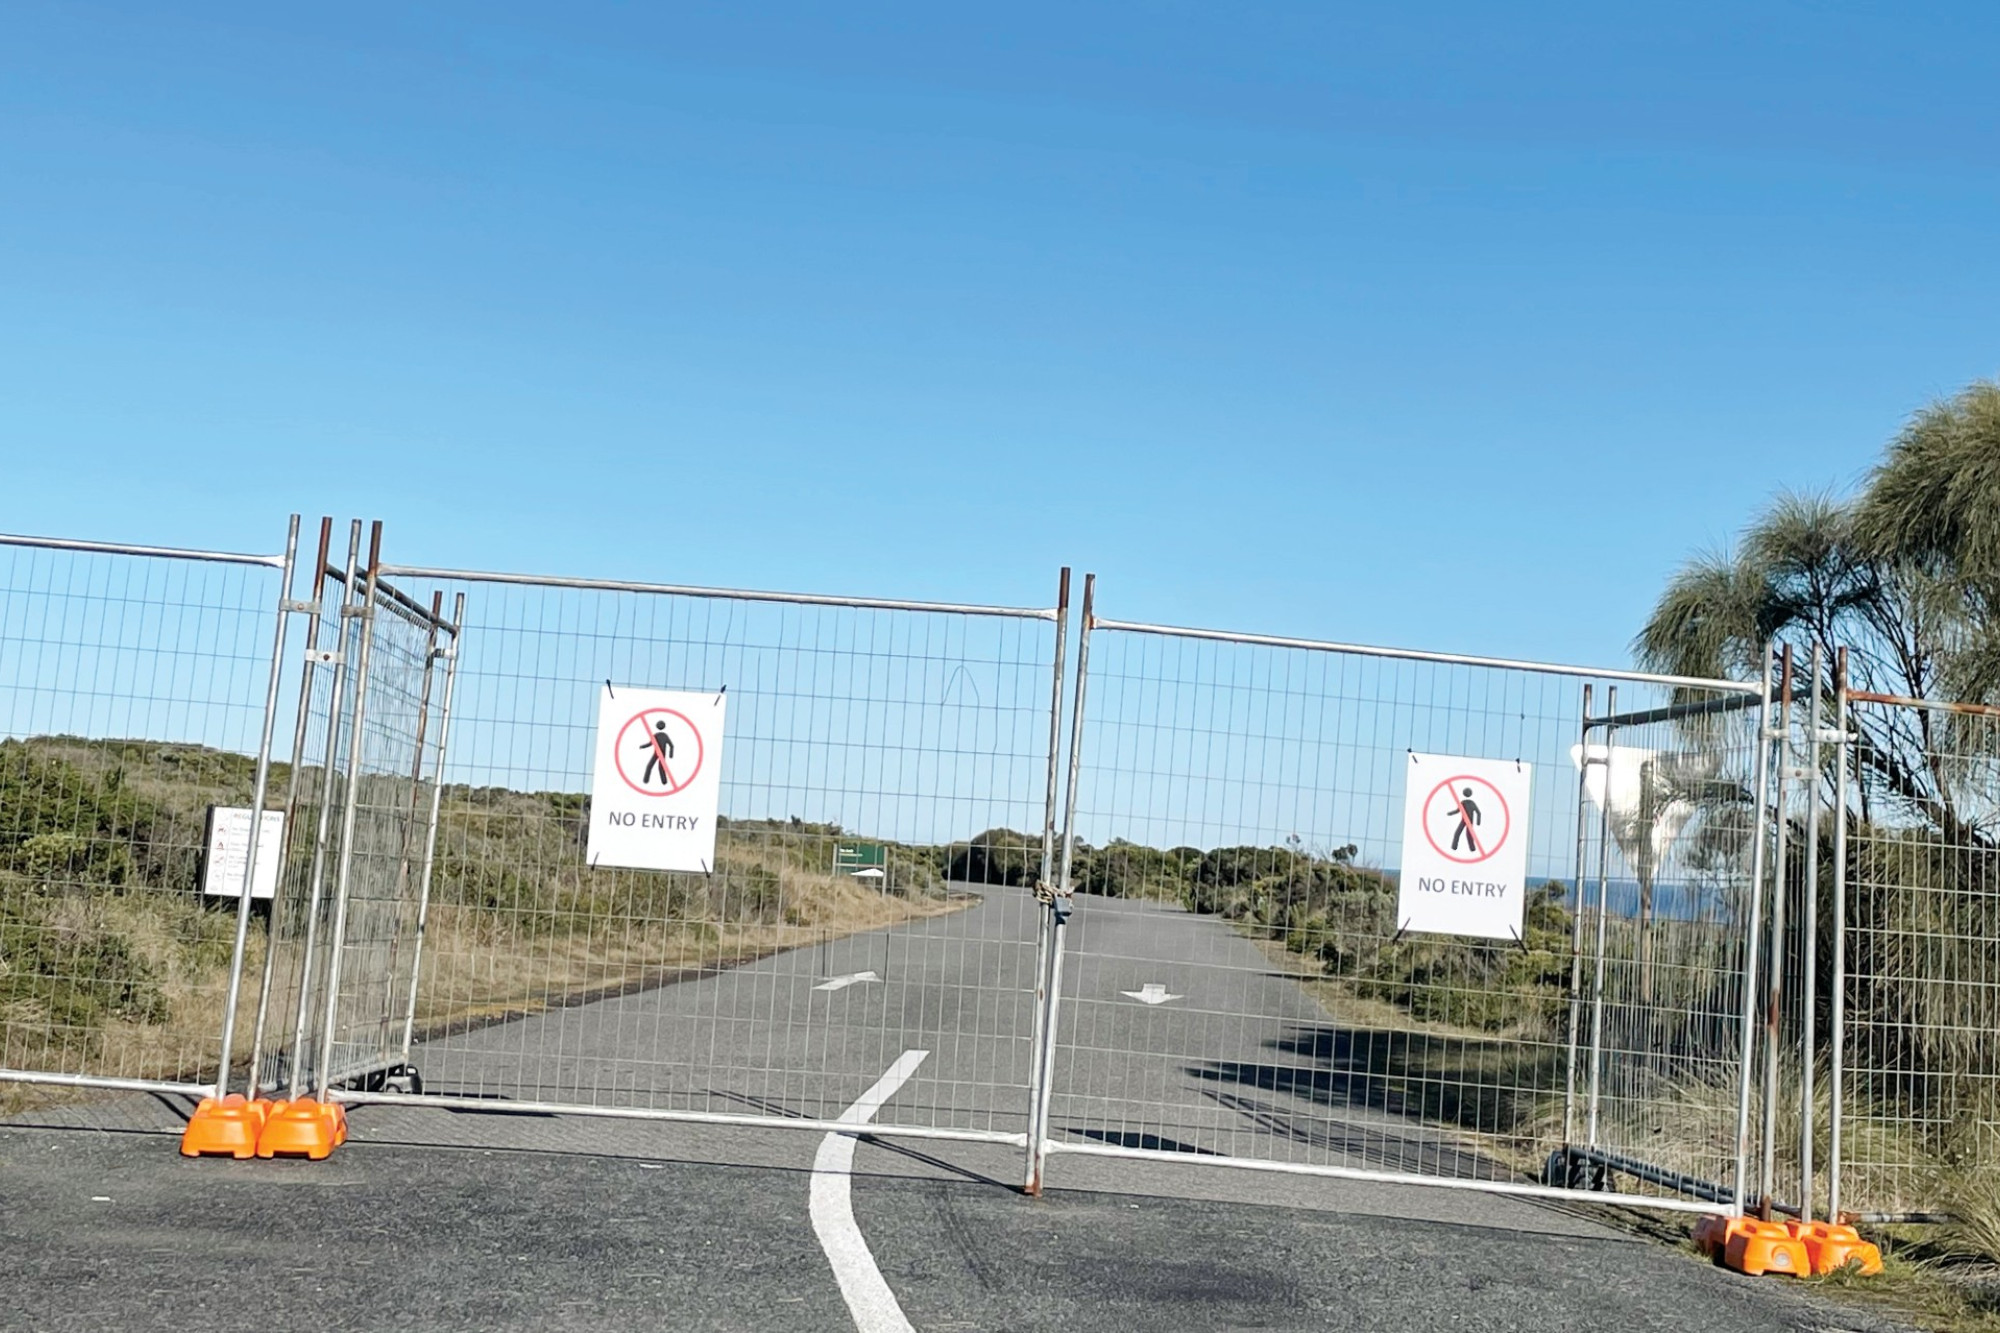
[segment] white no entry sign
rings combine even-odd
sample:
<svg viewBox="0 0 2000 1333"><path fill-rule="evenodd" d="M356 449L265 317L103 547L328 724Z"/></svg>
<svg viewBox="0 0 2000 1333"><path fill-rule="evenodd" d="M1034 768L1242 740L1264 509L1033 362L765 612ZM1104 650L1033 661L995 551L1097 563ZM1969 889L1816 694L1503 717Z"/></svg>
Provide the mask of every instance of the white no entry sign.
<svg viewBox="0 0 2000 1333"><path fill-rule="evenodd" d="M590 865L705 872L713 868L726 699L723 695L620 687L606 685L600 696L587 854Z"/></svg>
<svg viewBox="0 0 2000 1333"><path fill-rule="evenodd" d="M1524 916L1531 765L1518 762L1411 753L1408 758L1404 837L1399 882L1398 927L1404 930L1512 940L1521 938Z"/></svg>
<svg viewBox="0 0 2000 1333"><path fill-rule="evenodd" d="M210 806L205 855L202 868L202 887L204 895L238 897L243 893L252 810L238 807ZM256 872L250 888L254 900L274 900L284 853L284 812L267 810L262 813L256 859Z"/></svg>

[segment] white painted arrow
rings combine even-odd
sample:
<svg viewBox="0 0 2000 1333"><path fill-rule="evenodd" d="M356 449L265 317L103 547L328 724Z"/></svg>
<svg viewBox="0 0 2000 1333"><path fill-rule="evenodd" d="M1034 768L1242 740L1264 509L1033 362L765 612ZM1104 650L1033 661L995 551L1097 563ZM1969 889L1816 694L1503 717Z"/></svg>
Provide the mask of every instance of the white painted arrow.
<svg viewBox="0 0 2000 1333"><path fill-rule="evenodd" d="M1167 993L1163 984L1156 983L1147 983L1138 991L1128 991L1120 993L1148 1005L1157 1005L1184 997Z"/></svg>
<svg viewBox="0 0 2000 1333"><path fill-rule="evenodd" d="M868 970L862 972L833 978L814 987L815 991L837 991L858 983L880 981L876 971Z"/></svg>

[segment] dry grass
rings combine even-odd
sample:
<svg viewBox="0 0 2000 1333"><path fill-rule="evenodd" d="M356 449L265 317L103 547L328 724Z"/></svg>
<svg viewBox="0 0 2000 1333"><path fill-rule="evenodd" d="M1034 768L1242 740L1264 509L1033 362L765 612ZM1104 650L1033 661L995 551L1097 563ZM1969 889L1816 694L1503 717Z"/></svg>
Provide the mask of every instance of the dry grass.
<svg viewBox="0 0 2000 1333"><path fill-rule="evenodd" d="M1287 974L1320 1006L1334 1026L1373 1041L1368 1072L1412 1116L1467 1133L1483 1155L1512 1167L1525 1178L1537 1177L1548 1152L1563 1142L1567 1040L1566 1006L1538 1006L1535 1013L1494 1030L1418 1016L1403 1005L1364 992L1351 980L1324 975L1316 958L1290 949L1283 938L1242 925L1264 955ZM1621 1068L1622 1083L1609 1077L1599 1105L1599 1142L1662 1169L1711 1180L1734 1159L1737 1081L1710 1081L1699 1066L1662 1061L1658 1069ZM1796 1118L1779 1133L1796 1135Z"/></svg>
<svg viewBox="0 0 2000 1333"><path fill-rule="evenodd" d="M1886 1313L1937 1333L2000 1333L2000 1267L1970 1266L1886 1254L1883 1273L1868 1278L1845 1272L1807 1280L1807 1285L1821 1295Z"/></svg>
<svg viewBox="0 0 2000 1333"><path fill-rule="evenodd" d="M0 743L0 804L10 816L0 832L0 1061L9 1067L198 1083L214 1079L236 915L234 902L200 898L197 874L206 806L248 803L250 759L194 746L49 737ZM888 845L889 894L830 873L840 830L793 821L724 822L713 876L669 876L591 869L582 864L582 796L452 787L445 795L419 1019L430 1030L568 1004L591 994L649 986L791 948L954 910L941 885L942 850ZM274 1012L293 1012L307 857L295 838L280 939ZM245 1070L268 934L261 921L252 926L238 1011L237 1070ZM0 1111L81 1095L42 1085L0 1083ZM364 792L364 811L403 810L412 804L405 789L379 777ZM390 819L360 843L380 860L381 837L402 838L404 872L409 869L410 827ZM402 940L412 925L406 874L394 890Z"/></svg>
<svg viewBox="0 0 2000 1333"><path fill-rule="evenodd" d="M30 1001L13 1001L0 1010L0 1032L6 1033L4 1060L14 1068L47 1068L100 1075L203 1083L215 1078L235 914L158 892L69 903L56 915L61 929L114 935L124 941L146 981L151 1005L146 1020L120 1016L87 1028L52 1024L45 1007ZM261 930L254 928L246 943L245 982L237 1007L238 1053L242 1054L255 1018L257 977L262 973L265 945ZM91 1095L77 1090L21 1083L0 1083L0 1112L10 1112Z"/></svg>
<svg viewBox="0 0 2000 1333"><path fill-rule="evenodd" d="M1343 1027L1387 1031L1404 1031L1433 1036L1491 1043L1494 1033L1444 1022L1415 1018L1407 1009L1384 999L1356 994L1350 981L1325 975L1317 960L1287 948L1284 941L1262 928L1241 927L1264 956L1280 968L1324 1010L1331 1021Z"/></svg>
<svg viewBox="0 0 2000 1333"><path fill-rule="evenodd" d="M589 995L642 988L841 937L959 911L973 900L940 896L907 898L862 887L851 878L781 871L787 919L779 922L715 922L628 919L561 936L507 929L507 922L473 908L440 908L432 919L418 1013L420 1030L436 1031L553 1009ZM65 1045L54 1048L46 1017L27 1002L10 1002L0 1019L11 1038L8 1058L22 1068L60 1056L65 1066L104 1075L205 1081L213 1079L220 1038L219 1016L227 993L228 947L188 949L185 914L192 910L233 923L233 917L158 894L137 894L76 907L102 916L91 925L118 931L147 969L166 1004L158 1022L115 1020L91 1031L59 1034ZM237 1072L245 1071L265 946L261 928L250 937L238 1010ZM0 1083L0 1112L10 1113L90 1095L38 1084Z"/></svg>

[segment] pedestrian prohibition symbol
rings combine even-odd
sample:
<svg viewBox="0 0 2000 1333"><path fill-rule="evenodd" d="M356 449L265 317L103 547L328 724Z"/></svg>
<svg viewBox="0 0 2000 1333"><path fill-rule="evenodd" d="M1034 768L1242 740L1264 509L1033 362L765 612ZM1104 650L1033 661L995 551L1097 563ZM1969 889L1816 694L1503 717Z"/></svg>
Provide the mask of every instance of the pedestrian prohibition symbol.
<svg viewBox="0 0 2000 1333"><path fill-rule="evenodd" d="M692 784L702 768L705 746L698 726L682 712L671 708L646 708L633 713L620 729L614 751L619 775L629 787L645 797L671 796Z"/></svg>
<svg viewBox="0 0 2000 1333"><path fill-rule="evenodd" d="M1531 765L1518 761L1412 753L1408 755L1402 859L1398 871L1397 929L1494 939L1520 940L1524 920Z"/></svg>
<svg viewBox="0 0 2000 1333"><path fill-rule="evenodd" d="M1437 783L1426 800L1424 827L1430 846L1438 854L1458 864L1473 865L1490 859L1504 847L1511 831L1511 810L1505 797L1497 787L1486 779L1469 774L1456 774ZM1448 828L1450 834L1448 848L1444 836Z"/></svg>
<svg viewBox="0 0 2000 1333"><path fill-rule="evenodd" d="M600 693L586 852L588 865L708 873L714 868L726 694L607 685Z"/></svg>

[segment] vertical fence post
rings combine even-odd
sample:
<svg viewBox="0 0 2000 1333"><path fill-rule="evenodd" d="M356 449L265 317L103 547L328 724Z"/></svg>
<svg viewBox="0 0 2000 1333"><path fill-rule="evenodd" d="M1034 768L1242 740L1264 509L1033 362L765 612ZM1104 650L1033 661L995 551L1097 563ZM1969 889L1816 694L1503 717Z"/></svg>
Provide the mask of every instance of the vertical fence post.
<svg viewBox="0 0 2000 1333"><path fill-rule="evenodd" d="M1752 859L1749 888L1749 919L1743 947L1740 1047L1740 1079L1735 1170L1735 1211L1739 1217L1747 1214L1749 1196L1747 1186L1755 1044L1759 952L1762 927L1763 883L1765 866L1768 763L1770 751L1770 701L1772 678L1771 652L1768 644L1764 651L1757 716L1752 783Z"/></svg>
<svg viewBox="0 0 2000 1333"><path fill-rule="evenodd" d="M1592 1008L1586 1143L1592 1150L1598 1146L1606 958L1607 952L1609 846L1613 839L1610 819L1612 759L1616 728L1607 721L1604 733L1606 792L1600 807L1600 823L1595 934L1595 961L1592 986ZM1618 691L1615 685L1607 689L1606 718L1616 715Z"/></svg>
<svg viewBox="0 0 2000 1333"><path fill-rule="evenodd" d="M1593 761L1590 746L1592 719L1593 683L1584 682L1582 692L1574 867L1567 1048L1562 1139L1566 1172L1568 1168L1568 1151L1573 1143L1576 1094L1576 1067L1579 1050L1584 929L1584 890L1587 814L1589 806L1589 771Z"/></svg>
<svg viewBox="0 0 2000 1333"><path fill-rule="evenodd" d="M245 862L222 1023L215 1096L219 1099L227 1094L238 1003L240 998L262 820L267 796L269 770L281 682L299 530L299 515L291 515L276 608L272 653L254 776L250 823L246 841Z"/></svg>
<svg viewBox="0 0 2000 1333"><path fill-rule="evenodd" d="M1820 644L1814 643L1809 658L1811 698L1808 711L1809 739L1803 784L1808 798L1805 837L1805 875L1802 922L1802 986L1800 1176L1800 1221L1812 1221L1814 1188L1815 1073L1817 965L1817 911L1822 709L1822 653Z"/></svg>
<svg viewBox="0 0 2000 1333"><path fill-rule="evenodd" d="M1094 574L1086 574L1078 640L1078 665L1073 698L1062 848L1058 880L1049 910L1051 924L1046 976L1047 1002L1043 1025L1042 1059L1036 1101L1029 1128L1029 1176L1027 1193L1040 1195L1048 1136L1048 1122L1059 1021L1064 936L1072 899L1072 871L1083 730L1088 678L1088 659L1094 607Z"/></svg>
<svg viewBox="0 0 2000 1333"><path fill-rule="evenodd" d="M360 785L365 765L365 720L382 529L379 519L371 526L369 564L360 599L354 706L350 722L342 832L335 878L333 918L329 935L322 1033L316 1060L315 1091L323 1099L333 1080L331 1071L338 1010L340 974L346 926Z"/></svg>
<svg viewBox="0 0 2000 1333"><path fill-rule="evenodd" d="M1780 1051L1782 1043L1782 1008L1786 957L1787 879L1787 838L1786 781L1789 762L1793 669L1791 645L1784 645L1780 652L1779 679L1779 717L1775 735L1776 772L1773 787L1775 818L1773 865L1773 904L1769 940L1769 982L1767 988L1765 1093L1760 1181L1762 1216L1769 1221L1774 1203Z"/></svg>
<svg viewBox="0 0 2000 1333"><path fill-rule="evenodd" d="M324 516L321 523L308 600L292 608L306 613L305 657L300 680L283 827L284 831L278 887L274 894L266 934L266 952L253 1031L250 1072L246 1096L254 1100L264 1088L263 1069L271 993L280 938L279 934L284 875L282 852L290 847L300 794L303 759L310 713L311 692L320 624L320 604L323 597L332 531L332 517Z"/></svg>
<svg viewBox="0 0 2000 1333"><path fill-rule="evenodd" d="M1069 566L1060 571L1051 695L1045 810L1040 873L1036 888L1037 941L1028 1097L1028 1138L1023 1189L1031 1195L1039 1194L1042 1155L1035 1130L1040 1108L1045 1049L1052 1036L1045 1023L1048 1004L1046 981L1054 905L1041 899L1053 893L1060 775L1062 691L1065 660L1071 574Z"/></svg>
<svg viewBox="0 0 2000 1333"><path fill-rule="evenodd" d="M1831 1221L1840 1222L1844 1086L1846 961L1847 785L1850 754L1847 648L1837 649L1834 667L1836 754L1835 796L1833 804L1834 836L1832 903L1832 1006L1830 1018L1830 1096L1827 1215Z"/></svg>
<svg viewBox="0 0 2000 1333"><path fill-rule="evenodd" d="M286 1096L297 1100L305 1087L306 1042L314 978L317 972L318 929L334 805L332 794L338 768L351 646L348 629L354 606L354 587L359 560L361 521L352 520L341 588L341 605L337 617L329 709L319 785L320 802L309 874L305 922Z"/></svg>
<svg viewBox="0 0 2000 1333"><path fill-rule="evenodd" d="M454 696L463 632L465 596L461 591L455 598L448 648L433 651L443 655L446 662L446 674L441 698L436 763L423 855L407 1009L401 1043L401 1063L407 1067L412 1049L422 953L428 921L428 908L434 865ZM434 601L434 617L438 607Z"/></svg>

